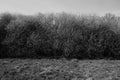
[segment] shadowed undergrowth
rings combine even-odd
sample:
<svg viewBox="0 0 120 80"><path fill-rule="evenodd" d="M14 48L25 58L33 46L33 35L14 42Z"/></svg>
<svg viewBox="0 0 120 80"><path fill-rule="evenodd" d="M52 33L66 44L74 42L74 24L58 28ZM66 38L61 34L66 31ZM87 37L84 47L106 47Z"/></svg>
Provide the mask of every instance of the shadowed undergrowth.
<svg viewBox="0 0 120 80"><path fill-rule="evenodd" d="M39 14L31 16L20 15L16 15L8 13L5 13L0 15L0 58L65 58L69 59L73 58L82 59L120 59L120 17L116 16L112 14L106 14L105 16L101 17L93 15L87 16L81 16L64 13L54 14Z"/></svg>

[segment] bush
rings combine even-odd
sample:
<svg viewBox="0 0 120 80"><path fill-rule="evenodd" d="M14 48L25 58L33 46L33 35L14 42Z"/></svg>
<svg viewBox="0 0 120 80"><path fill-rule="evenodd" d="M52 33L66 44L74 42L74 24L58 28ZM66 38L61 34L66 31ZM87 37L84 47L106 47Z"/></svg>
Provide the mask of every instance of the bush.
<svg viewBox="0 0 120 80"><path fill-rule="evenodd" d="M106 14L106 15L102 17L96 16L79 16L63 13L61 14L49 14L45 15L43 14L39 14L34 16L14 15L9 14L5 14L1 16L0 25L0 40L1 42L0 47L1 45L0 51L6 53L4 54L1 53L1 56L8 57L15 57L28 58L26 57L33 58L47 57L52 58L62 58L60 57L68 58L89 59L99 59L103 58L104 59L108 58L119 59L120 51L120 47L119 49L120 43L120 37L119 30L120 30L119 26L120 18L115 16L111 14Z"/></svg>
<svg viewBox="0 0 120 80"><path fill-rule="evenodd" d="M6 57L7 55L7 51L6 53L7 48L4 44L3 46L3 42L6 37L7 33L6 27L8 26L11 21L15 19L15 17L9 13L3 13L5 14L1 14L0 17L0 57L3 58L1 57Z"/></svg>

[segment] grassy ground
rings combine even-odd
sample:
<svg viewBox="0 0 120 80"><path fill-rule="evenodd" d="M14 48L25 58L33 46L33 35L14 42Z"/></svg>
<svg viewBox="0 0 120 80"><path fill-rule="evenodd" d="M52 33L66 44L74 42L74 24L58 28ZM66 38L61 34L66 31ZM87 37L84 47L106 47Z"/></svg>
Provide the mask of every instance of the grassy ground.
<svg viewBox="0 0 120 80"><path fill-rule="evenodd" d="M0 59L0 80L120 80L120 61L118 60L114 61L116 60L74 60L76 59L71 60L59 59L61 60L49 59L40 59L42 60L36 59Z"/></svg>

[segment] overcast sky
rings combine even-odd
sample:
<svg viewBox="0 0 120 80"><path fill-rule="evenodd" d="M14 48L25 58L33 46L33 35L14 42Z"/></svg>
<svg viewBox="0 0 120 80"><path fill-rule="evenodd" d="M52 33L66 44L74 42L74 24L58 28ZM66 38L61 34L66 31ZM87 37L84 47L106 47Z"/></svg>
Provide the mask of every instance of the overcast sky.
<svg viewBox="0 0 120 80"><path fill-rule="evenodd" d="M113 13L117 15L120 15L120 0L0 0L0 13L6 12L19 13L31 15L32 14L37 14L39 12L45 13L49 13L54 12L52 13L61 12L65 12L79 14L91 14L104 15L105 13L109 13L109 12Z"/></svg>

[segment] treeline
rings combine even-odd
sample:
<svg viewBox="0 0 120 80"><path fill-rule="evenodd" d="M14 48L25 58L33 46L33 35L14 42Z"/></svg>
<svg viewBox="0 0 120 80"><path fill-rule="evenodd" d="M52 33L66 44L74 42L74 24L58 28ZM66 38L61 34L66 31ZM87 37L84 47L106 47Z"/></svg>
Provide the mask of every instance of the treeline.
<svg viewBox="0 0 120 80"><path fill-rule="evenodd" d="M17 14L18 15L7 13L5 13L0 15L0 58L65 58L92 59L120 59L120 17L116 16L112 14L106 14L105 16L101 17L93 15L85 16L74 15L65 13L57 14L42 14L40 13L36 15L30 16L21 15Z"/></svg>

